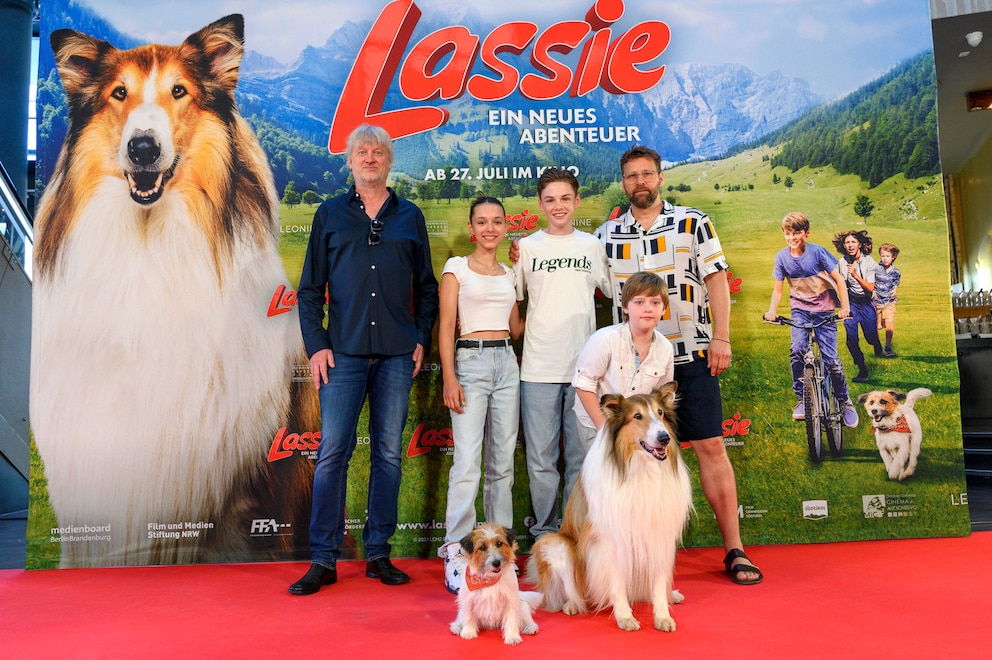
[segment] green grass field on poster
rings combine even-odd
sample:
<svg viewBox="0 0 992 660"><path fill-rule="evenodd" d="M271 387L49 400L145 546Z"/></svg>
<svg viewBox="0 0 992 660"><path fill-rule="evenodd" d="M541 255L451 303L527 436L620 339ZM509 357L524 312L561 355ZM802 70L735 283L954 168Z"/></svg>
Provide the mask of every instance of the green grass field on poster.
<svg viewBox="0 0 992 660"><path fill-rule="evenodd" d="M961 504L965 488L958 394L958 377L949 290L948 247L943 190L938 176L908 181L899 175L870 190L856 177L838 175L830 168L773 171L765 158L771 150L755 150L725 160L696 163L666 170L664 189L684 183L692 189L675 195L677 203L697 207L710 215L721 238L735 285L732 312L733 367L722 377L724 419L747 422L747 432L726 437L729 454L737 472L742 533L746 544L805 543L867 539L965 535L970 531L967 506ZM801 210L811 218L810 240L833 252L832 235L846 229L868 229L876 247L888 241L901 249L896 265L903 271L896 317L895 359L869 359L870 385L851 384L852 397L875 388L930 388L934 395L917 403L924 436L917 475L904 482L888 481L864 412L858 429L844 429L844 455L814 465L809 462L803 424L790 419L794 400L788 363L789 329L761 322L771 294L773 255L784 246L780 219L791 210ZM438 447L405 461L399 513L401 528L393 539L393 556L433 556L442 537L450 448ZM434 268L439 274L448 256L468 254L472 248L467 235L468 200L429 201L420 204L429 225ZM50 568L58 565L58 545L49 542L49 530L56 525L46 494L43 468L32 445L31 464L32 483L28 533L28 568ZM440 399L440 373L436 342L423 373L416 379L411 395L411 417L404 436L404 452L417 430L434 432L450 428L450 418ZM282 235L280 247L290 284L297 286L315 206L299 205L281 208ZM348 504L349 535L359 549L368 479L368 446L360 442L349 471ZM685 540L688 546L721 545L713 514L701 493L692 450L685 452L694 476L696 511ZM529 545L523 520L530 512L523 446L518 447L515 471L515 521L524 551ZM610 214L609 193L583 199L575 221L582 230L593 230ZM509 197L503 200L508 214L539 213L535 198ZM864 498L879 496L896 505L881 518L866 518ZM804 519L802 505L807 500L827 500L830 514L822 519ZM853 213L854 199L867 193L875 208L866 220ZM850 379L853 367L839 328L839 352ZM773 181L774 174L794 180L791 189ZM358 435L367 438L367 415L362 415ZM504 262L509 243L499 253ZM786 301L778 312L788 314Z"/></svg>

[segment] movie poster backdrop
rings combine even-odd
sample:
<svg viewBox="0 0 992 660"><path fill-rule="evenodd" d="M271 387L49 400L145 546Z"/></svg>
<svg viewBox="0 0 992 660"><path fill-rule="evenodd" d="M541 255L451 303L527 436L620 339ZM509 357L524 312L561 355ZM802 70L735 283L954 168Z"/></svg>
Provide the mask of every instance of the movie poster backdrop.
<svg viewBox="0 0 992 660"><path fill-rule="evenodd" d="M78 396L96 419L72 420L64 437L49 437L65 393L32 389L33 446L27 566L35 568L307 558L308 484L321 435L298 328L295 293L313 214L321 199L342 193L351 183L342 153L348 132L363 121L384 126L394 138L395 160L389 185L425 213L436 273L450 256L469 254L468 204L481 191L506 204L509 240L542 230L535 180L549 165L569 168L582 184L575 228L589 233L627 204L619 183L619 155L638 143L658 149L665 161L662 194L673 203L702 209L713 221L731 268L733 365L722 377L724 441L736 471L742 535L747 545L966 535L969 527L958 402L958 377L950 309L947 230L936 138L936 88L927 0L858 3L564 1L544 7L514 0L499 3L396 0L365 3L324 2L288 9L258 1L175 3L149 23L146 9L117 0L55 1L43 4L39 102L38 177L41 190L74 186L107 194L100 231L85 238L72 232L93 218L69 218L49 238L57 255L95 251L103 264L92 300L110 302L72 317L51 313L35 331L35 352L59 323L91 329L100 350L77 346L60 357L93 374ZM223 278L256 271L237 249L218 258L212 220L193 226L188 254L156 254L157 238L135 211L138 182L109 167L95 180L59 178L58 155L85 132L85 148L117 154L130 85L143 84L134 70L103 77L113 62L99 41L67 41L66 27L126 50L151 43L175 46L234 11L243 16L245 54L234 61L224 40L237 31L237 19L196 42L214 79L176 82L165 98L229 84L251 135L234 146L241 158L260 145L280 204L274 248L283 268L274 279L250 278L259 294L232 301ZM868 383L850 382L857 371L839 325L838 348L853 397L875 390L931 390L915 404L924 436L915 475L889 479L864 407L857 428L844 429L842 450L811 460L805 423L794 420L789 328L761 321L772 297L774 256L785 246L780 220L797 209L811 218L810 240L840 259L832 238L847 230L866 230L875 245L896 244L900 273L893 357L876 356L861 334L859 346L867 355ZM394 556L433 556L443 540L447 476L455 441L442 396L436 341L411 391ZM361 558L368 478L369 436L363 411L347 487L345 558ZM163 281L162 293L136 303L167 327L191 309L190 324L156 346L133 346L156 336L132 325L128 279ZM721 545L715 518L700 489L694 454L688 444L685 453L694 474L695 508L685 539L688 546ZM525 552L532 518L522 432L515 463L514 522ZM130 382L135 354L163 349L189 368ZM214 299L192 300L166 282L182 282L208 258L220 291ZM49 40L77 48L75 80L60 78ZM119 252L129 231L149 250L145 269ZM229 355L244 333L270 343L252 355ZM204 117L189 112L174 123L193 136L204 129ZM180 153L161 184L166 194L188 164ZM230 360L264 361L272 370L229 371ZM68 106L86 104L86 93L101 99L76 114L72 133L67 131ZM68 283L54 276L45 293L57 301ZM257 373L258 389L230 382L241 373ZM228 233L259 219L224 216ZM598 300L600 326L611 322L607 300ZM271 406L254 390L272 388ZM87 457L49 470L66 456Z"/></svg>

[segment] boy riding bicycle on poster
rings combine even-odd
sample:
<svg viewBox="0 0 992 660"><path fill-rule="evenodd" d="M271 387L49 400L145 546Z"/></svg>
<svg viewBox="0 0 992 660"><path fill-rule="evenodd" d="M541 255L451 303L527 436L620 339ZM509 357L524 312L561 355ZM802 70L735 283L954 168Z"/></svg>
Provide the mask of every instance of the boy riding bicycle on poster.
<svg viewBox="0 0 992 660"><path fill-rule="evenodd" d="M810 227L809 220L803 213L797 211L786 214L781 223L787 246L776 254L773 272L774 284L769 310L763 318L774 323L783 292L783 281L788 280L790 289L789 300L792 320L798 323L815 323L834 314L838 295L840 300L839 318L848 318L851 314L846 286L838 270L837 260L822 246L807 242ZM844 424L852 428L858 425L857 412L850 398L847 381L837 348L837 327L832 323L827 323L815 329L815 337L831 380L831 384L836 397L842 404ZM803 356L807 348L807 336L803 329L793 327L791 335L790 360L794 390L799 400L793 411L792 419L801 420L805 418L802 378L804 365Z"/></svg>

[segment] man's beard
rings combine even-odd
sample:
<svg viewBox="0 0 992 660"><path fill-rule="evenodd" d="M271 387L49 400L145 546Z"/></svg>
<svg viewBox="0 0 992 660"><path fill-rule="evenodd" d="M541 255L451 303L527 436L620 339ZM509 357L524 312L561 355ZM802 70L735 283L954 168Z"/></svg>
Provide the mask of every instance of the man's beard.
<svg viewBox="0 0 992 660"><path fill-rule="evenodd" d="M648 189L642 189L634 192L629 198L632 205L642 209L646 209L652 207L658 199L659 191ZM646 195L642 195L642 193L646 193Z"/></svg>
<svg viewBox="0 0 992 660"><path fill-rule="evenodd" d="M384 185L388 179L389 170L385 168L377 172L373 173L362 170L353 173L356 183L369 187L374 187L380 185Z"/></svg>

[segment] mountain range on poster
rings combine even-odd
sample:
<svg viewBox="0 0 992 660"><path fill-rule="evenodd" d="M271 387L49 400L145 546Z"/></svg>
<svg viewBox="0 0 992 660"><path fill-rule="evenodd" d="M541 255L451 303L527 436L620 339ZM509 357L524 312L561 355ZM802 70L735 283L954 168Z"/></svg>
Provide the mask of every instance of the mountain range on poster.
<svg viewBox="0 0 992 660"><path fill-rule="evenodd" d="M551 104L564 108L596 108L602 125L658 126L660 134L652 135L657 149L671 162L719 155L731 146L752 141L804 114L822 101L803 79L787 77L776 71L762 77L741 64L710 65L682 64L668 67L661 83L644 93L633 95L611 95L599 89L582 98L563 96L551 101L534 102L516 94L494 107L528 110ZM343 85L350 72L358 44L363 42L371 27L371 22L345 24L333 33L322 47L308 46L290 67L269 58L255 54L243 62L241 85L247 103L258 103L276 123L326 132ZM451 104L451 121L439 130L446 133L465 133L485 129L485 112L489 106L464 98ZM449 17L425 19L417 32L428 33L451 23ZM460 19L475 34L486 34L491 28L469 14ZM392 90L386 101L386 108L414 105Z"/></svg>
<svg viewBox="0 0 992 660"><path fill-rule="evenodd" d="M467 165L469 159L479 160L479 144L488 143L486 113L491 107L526 111L551 105L563 109L594 108L599 126L623 125L641 127L641 140L654 146L669 163L717 157L740 145L754 143L824 104L804 78L786 76L776 70L763 76L740 64L706 65L691 64L667 64L665 75L657 86L639 94L613 95L598 89L578 99L564 95L550 101L534 102L516 93L496 105L484 105L466 96L444 103L451 116L448 123L433 132L404 138L415 142L397 150L396 172L422 172L425 163L444 161L445 165ZM294 63L286 64L251 50L250 30L239 81L238 98L242 113L256 126L270 126L287 141L309 144L295 160L324 160L306 169L326 170L327 193L341 183L343 160L328 155L326 149L329 126L358 49L371 29L371 21L345 23L333 32L322 46L306 46ZM39 177L43 182L56 157L65 123L52 120L64 115L64 100L53 93L58 86L52 55L47 45L42 48L40 72L50 83L39 85L39 107L48 102L55 112L39 112L39 131L54 139L38 140L54 153L39 152ZM73 28L107 40L121 49L140 45L84 5L70 3L47 25ZM559 146L537 155L550 164L570 155L590 174L599 167L614 169L617 153L632 145L624 142ZM414 38L450 24L451 16L423 18ZM470 11L458 20L476 34L486 34L491 27ZM270 142L261 140L269 153L280 191L287 178ZM413 105L392 86L384 102L387 110ZM516 157L538 146L510 144L503 155Z"/></svg>

